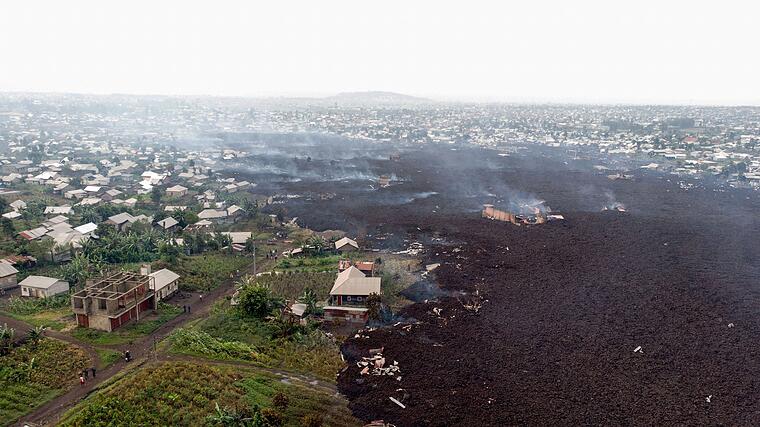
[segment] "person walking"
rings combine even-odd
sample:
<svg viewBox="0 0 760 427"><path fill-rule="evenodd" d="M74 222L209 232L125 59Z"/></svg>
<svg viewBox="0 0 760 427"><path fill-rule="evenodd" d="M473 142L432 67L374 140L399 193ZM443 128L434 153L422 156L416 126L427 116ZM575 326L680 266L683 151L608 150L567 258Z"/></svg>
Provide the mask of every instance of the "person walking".
<svg viewBox="0 0 760 427"><path fill-rule="evenodd" d="M93 380L96 376L96 367L94 366L91 368Z"/></svg>
<svg viewBox="0 0 760 427"><path fill-rule="evenodd" d="M79 377L80 384L82 387L85 383L85 380L83 375L81 373Z"/></svg>

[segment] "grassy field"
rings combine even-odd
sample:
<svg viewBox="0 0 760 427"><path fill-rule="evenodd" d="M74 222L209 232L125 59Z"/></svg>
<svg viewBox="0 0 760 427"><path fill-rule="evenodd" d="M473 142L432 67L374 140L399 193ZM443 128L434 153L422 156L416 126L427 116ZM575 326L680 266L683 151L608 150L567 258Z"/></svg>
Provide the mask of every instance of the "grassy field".
<svg viewBox="0 0 760 427"><path fill-rule="evenodd" d="M338 347L313 326L302 327L295 333L287 337L277 337L277 324L240 316L235 308L227 306L227 308L216 310L206 318L185 329L178 330L169 337L169 350L174 353L205 357L213 359L246 361L261 366L308 374L329 381L335 381L336 372L343 366Z"/></svg>
<svg viewBox="0 0 760 427"><path fill-rule="evenodd" d="M276 296L292 300L296 299L303 294L304 290L309 289L314 290L319 300L324 300L328 298L330 290L335 280L336 274L332 272L306 272L288 271L280 274L262 275L256 278L257 283L267 286L272 292Z"/></svg>
<svg viewBox="0 0 760 427"><path fill-rule="evenodd" d="M51 310L47 310L37 313L24 315L0 310L6 315L13 318L30 324L34 326L44 326L59 331L75 326L75 319L69 307Z"/></svg>
<svg viewBox="0 0 760 427"><path fill-rule="evenodd" d="M149 366L124 377L90 397L66 413L59 424L63 426L114 425L124 422L130 425L214 425L207 417L215 415L215 407L234 409L239 412L273 414L281 419L286 426L300 426L305 416L321 416L327 426L349 426L362 425L359 421L352 417L343 400L325 392L290 383L284 383L275 375L237 367L213 366L182 362L168 362ZM273 398L278 395L287 397L288 405L276 407L273 403Z"/></svg>
<svg viewBox="0 0 760 427"><path fill-rule="evenodd" d="M91 366L91 362L83 350L66 343L48 338L40 341L35 347L31 342L14 349L8 355L0 356L0 425L8 425L14 422L17 418L29 413L34 409L76 384L79 371Z"/></svg>
<svg viewBox="0 0 760 427"><path fill-rule="evenodd" d="M45 326L56 330L60 330L74 325L74 318L70 308L70 301L68 295L61 295L50 298L44 299L13 297L8 300L3 302L0 306L0 312L15 319L26 322L35 326Z"/></svg>
<svg viewBox="0 0 760 427"><path fill-rule="evenodd" d="M181 313L181 308L164 303L160 303L157 311L157 315L140 320L136 322L132 322L112 332L106 332L88 328L77 327L70 332L72 336L84 342L97 346L119 345L131 343L151 333L161 326Z"/></svg>
<svg viewBox="0 0 760 427"><path fill-rule="evenodd" d="M180 258L176 264L165 266L181 276L180 283L181 289L188 291L208 291L217 287L225 280L229 279L231 274L243 269L252 263L252 259L248 257L223 254L207 254Z"/></svg>
<svg viewBox="0 0 760 427"><path fill-rule="evenodd" d="M338 269L338 261L343 257L338 255L325 255L327 256L311 257L306 257L286 258L279 260L275 267L275 271L294 272L292 271L305 272L333 272L337 273Z"/></svg>
<svg viewBox="0 0 760 427"><path fill-rule="evenodd" d="M103 369L111 365L122 358L122 353L116 350L104 348L96 348L95 350L100 360L100 364L97 369Z"/></svg>

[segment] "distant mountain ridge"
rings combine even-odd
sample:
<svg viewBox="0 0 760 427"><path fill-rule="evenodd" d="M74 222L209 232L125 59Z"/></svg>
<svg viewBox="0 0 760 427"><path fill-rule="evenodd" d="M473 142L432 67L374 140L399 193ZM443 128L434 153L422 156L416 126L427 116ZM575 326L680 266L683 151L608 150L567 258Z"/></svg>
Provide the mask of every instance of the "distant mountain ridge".
<svg viewBox="0 0 760 427"><path fill-rule="evenodd" d="M342 92L335 95L324 98L324 100L338 103L361 104L425 104L434 103L435 101L428 99L399 93L384 91L363 91L361 92Z"/></svg>

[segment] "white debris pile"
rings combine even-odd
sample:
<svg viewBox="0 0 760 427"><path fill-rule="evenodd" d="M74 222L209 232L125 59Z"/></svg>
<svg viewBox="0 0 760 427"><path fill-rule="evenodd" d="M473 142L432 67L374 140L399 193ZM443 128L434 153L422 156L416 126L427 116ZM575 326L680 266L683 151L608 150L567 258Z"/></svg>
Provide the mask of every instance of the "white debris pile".
<svg viewBox="0 0 760 427"><path fill-rule="evenodd" d="M482 307L485 302L489 302L480 295L479 290L476 289L475 293L468 298L462 299L459 300L463 307L467 310L473 313L477 314Z"/></svg>
<svg viewBox="0 0 760 427"><path fill-rule="evenodd" d="M394 254L401 255L405 254L412 256L416 256L424 251L424 247L422 243L414 241L410 243L407 249L400 251L394 252Z"/></svg>
<svg viewBox="0 0 760 427"><path fill-rule="evenodd" d="M361 338L366 339L370 338L369 335L366 335L365 332L372 332L378 328L371 327L373 328L362 329L358 331L357 332L353 337L357 339Z"/></svg>
<svg viewBox="0 0 760 427"><path fill-rule="evenodd" d="M357 362L357 367L361 368L360 374L363 375L390 376L395 376L398 381L402 380L400 375L401 371L396 360L389 364L382 353L383 348L380 349L370 350L370 357L363 357L361 361Z"/></svg>

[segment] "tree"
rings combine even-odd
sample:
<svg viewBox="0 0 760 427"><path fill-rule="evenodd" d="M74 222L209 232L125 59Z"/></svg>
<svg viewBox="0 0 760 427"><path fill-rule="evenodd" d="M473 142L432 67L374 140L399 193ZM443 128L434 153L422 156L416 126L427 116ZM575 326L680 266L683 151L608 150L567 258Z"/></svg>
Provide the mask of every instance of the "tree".
<svg viewBox="0 0 760 427"><path fill-rule="evenodd" d="M150 197L153 203L157 205L160 204L162 196L162 190L158 187L154 187L150 193Z"/></svg>
<svg viewBox="0 0 760 427"><path fill-rule="evenodd" d="M307 306L306 310L306 314L314 314L316 311L316 304L318 299L316 294L313 289L305 289L302 295L298 298L298 302L305 304Z"/></svg>
<svg viewBox="0 0 760 427"><path fill-rule="evenodd" d="M30 255L40 260L50 260L52 263L53 257L52 251L54 246L54 240L50 239L45 239L43 240L37 240L29 242L26 246L26 252Z"/></svg>
<svg viewBox="0 0 760 427"><path fill-rule="evenodd" d="M41 325L34 328L30 329L27 335L28 339L34 349L38 345L39 341L43 338L44 334L45 326Z"/></svg>
<svg viewBox="0 0 760 427"><path fill-rule="evenodd" d="M8 209L9 205L7 201L4 198L0 197L0 212L4 212Z"/></svg>
<svg viewBox="0 0 760 427"><path fill-rule="evenodd" d="M321 255L326 246L326 241L321 237L317 235L313 235L308 241L309 248L313 255Z"/></svg>
<svg viewBox="0 0 760 427"><path fill-rule="evenodd" d="M216 243L217 249L221 249L227 247L229 252L232 253L233 248L232 247L232 240L229 235L220 233L216 233L213 239Z"/></svg>
<svg viewBox="0 0 760 427"><path fill-rule="evenodd" d="M235 282L236 288L252 287L256 285L256 277L248 274L242 277L238 280Z"/></svg>
<svg viewBox="0 0 760 427"><path fill-rule="evenodd" d="M248 253L253 254L255 249L255 242L253 238L254 237L248 237L250 238L246 239L245 246L245 251Z"/></svg>
<svg viewBox="0 0 760 427"><path fill-rule="evenodd" d="M379 320L382 307L382 301L381 296L375 293L371 293L366 299L365 303L368 310L368 315L369 319L374 320Z"/></svg>
<svg viewBox="0 0 760 427"><path fill-rule="evenodd" d="M199 220L198 216L193 212L189 210L175 210L171 215L174 219L178 221L180 227L184 228L188 225L193 224Z"/></svg>
<svg viewBox="0 0 760 427"><path fill-rule="evenodd" d="M3 235L9 238L12 238L15 234L15 227L13 223L10 219L6 218L2 218L1 220L0 218L0 230L2 230Z"/></svg>
<svg viewBox="0 0 760 427"><path fill-rule="evenodd" d="M85 282L91 275L94 269L88 257L82 254L77 254L71 261L71 262L61 267L62 276L65 281L69 282L72 286L83 285Z"/></svg>
<svg viewBox="0 0 760 427"><path fill-rule="evenodd" d="M159 245L159 255L161 259L167 262L172 264L176 262L181 253L179 247L175 243L167 241L162 241Z"/></svg>
<svg viewBox="0 0 760 427"><path fill-rule="evenodd" d="M82 223L89 223L91 222L96 224L100 223L102 219L96 210L91 207L86 207L81 209L80 215Z"/></svg>
<svg viewBox="0 0 760 427"><path fill-rule="evenodd" d="M245 212L246 218L256 218L258 215L258 205L255 201L248 198L243 198L240 205Z"/></svg>
<svg viewBox="0 0 760 427"><path fill-rule="evenodd" d="M13 339L15 335L15 331L13 328L9 328L7 324L4 324L0 329L0 354L7 354L10 350L13 343Z"/></svg>
<svg viewBox="0 0 760 427"><path fill-rule="evenodd" d="M240 292L239 299L241 300L239 305L243 311L245 315L256 318L261 319L271 314L275 307L277 306L276 301L272 296L269 288L256 283L254 286L244 286Z"/></svg>

